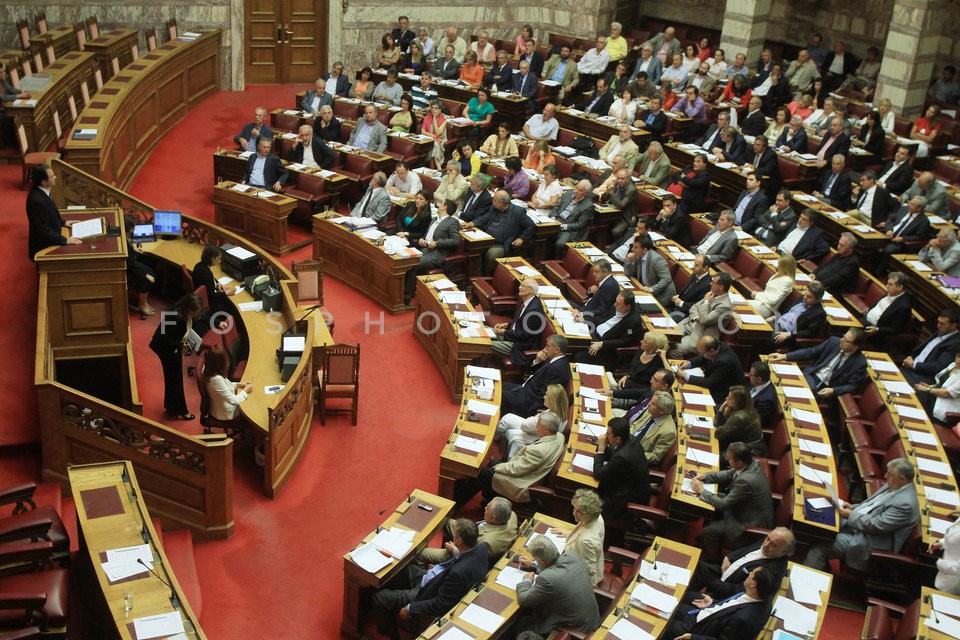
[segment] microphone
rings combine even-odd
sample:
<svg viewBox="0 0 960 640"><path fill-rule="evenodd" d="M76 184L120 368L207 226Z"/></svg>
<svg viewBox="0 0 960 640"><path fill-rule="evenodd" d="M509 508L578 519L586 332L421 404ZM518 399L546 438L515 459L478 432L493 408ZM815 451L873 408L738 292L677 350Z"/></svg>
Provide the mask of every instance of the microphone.
<svg viewBox="0 0 960 640"><path fill-rule="evenodd" d="M145 544L149 544L151 541L151 537L149 531L144 523L141 529L141 536Z"/></svg>
<svg viewBox="0 0 960 640"><path fill-rule="evenodd" d="M175 592L171 584L165 580L155 571L140 558L138 556L137 562L143 566L164 585L170 589L170 601L172 606L176 609L182 609L182 604L179 598Z"/></svg>
<svg viewBox="0 0 960 640"><path fill-rule="evenodd" d="M411 498L411 494L408 492L395 501L391 503L386 507L382 509L378 512L378 515L382 515L388 510L393 508L399 504L402 500Z"/></svg>

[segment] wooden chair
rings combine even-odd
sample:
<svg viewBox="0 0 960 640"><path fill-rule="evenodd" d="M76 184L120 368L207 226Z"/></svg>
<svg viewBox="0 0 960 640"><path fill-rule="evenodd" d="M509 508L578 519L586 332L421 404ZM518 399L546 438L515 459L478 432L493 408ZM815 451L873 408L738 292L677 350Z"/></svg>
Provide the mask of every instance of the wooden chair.
<svg viewBox="0 0 960 640"><path fill-rule="evenodd" d="M327 410L327 401L331 399L348 398L352 400L352 425L357 426L358 415L360 345L336 344L320 346L320 361L317 372L319 387L318 399L321 424L325 424Z"/></svg>
<svg viewBox="0 0 960 640"><path fill-rule="evenodd" d="M96 16L91 16L87 18L86 23L87 28L91 41L100 38L98 22Z"/></svg>
<svg viewBox="0 0 960 640"><path fill-rule="evenodd" d="M84 20L83 22L82 20L74 24L73 28L75 36L77 40L78 50L84 52L87 39Z"/></svg>
<svg viewBox="0 0 960 640"><path fill-rule="evenodd" d="M203 374L203 366L199 365L195 375L200 400L199 421L204 428L203 433L208 434L213 433L214 428L221 430L230 437L236 438L242 436L244 431L245 421L242 417L236 417L230 420L221 420L210 415L210 398Z"/></svg>
<svg viewBox="0 0 960 640"><path fill-rule="evenodd" d="M16 25L21 44L21 48L25 50L29 49L31 42L28 21L24 19L17 21Z"/></svg>
<svg viewBox="0 0 960 640"><path fill-rule="evenodd" d="M17 119L16 124L17 139L21 156L21 161L23 170L21 187L27 184L30 179L30 174L34 167L50 163L52 160L61 158L61 153L53 152L30 151L24 124Z"/></svg>
<svg viewBox="0 0 960 640"><path fill-rule="evenodd" d="M911 640L915 638L920 615L921 599L916 599L907 607L901 607L896 604L869 597L867 610L860 636L863 640ZM894 619L891 613L895 613L900 619L898 624L894 625Z"/></svg>
<svg viewBox="0 0 960 640"><path fill-rule="evenodd" d="M149 53L157 48L157 41L156 30L152 27L144 30L144 36L148 51Z"/></svg>
<svg viewBox="0 0 960 640"><path fill-rule="evenodd" d="M166 27L169 40L176 40L178 36L177 33L177 23L176 18L172 18L166 22Z"/></svg>
<svg viewBox="0 0 960 640"><path fill-rule="evenodd" d="M41 10L35 15L35 22L38 34L44 34L48 31L47 19L45 15L45 11Z"/></svg>

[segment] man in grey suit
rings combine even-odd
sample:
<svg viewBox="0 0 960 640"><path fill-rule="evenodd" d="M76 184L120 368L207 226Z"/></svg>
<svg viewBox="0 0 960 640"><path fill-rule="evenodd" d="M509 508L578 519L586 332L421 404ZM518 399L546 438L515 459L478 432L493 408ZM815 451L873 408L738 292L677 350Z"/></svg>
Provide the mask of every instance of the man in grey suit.
<svg viewBox="0 0 960 640"><path fill-rule="evenodd" d="M635 238L625 265L625 272L627 276L639 280L641 284L640 290L653 295L665 308L669 306L676 291L666 260L655 250L652 238L648 235L642 235Z"/></svg>
<svg viewBox="0 0 960 640"><path fill-rule="evenodd" d="M931 266L936 271L942 272L949 276L960 276L960 244L957 240L956 232L951 229L943 228L938 232L937 236L929 240L928 244L921 249L918 255L919 260Z"/></svg>
<svg viewBox="0 0 960 640"><path fill-rule="evenodd" d="M669 63L673 55L681 53L681 47L680 40L675 35L675 27L669 26L663 31L642 44L641 46L649 46L653 54L663 63Z"/></svg>
<svg viewBox="0 0 960 640"><path fill-rule="evenodd" d="M612 226L610 230L610 236L616 238L621 236L636 225L639 203L639 195L636 187L631 179L629 169L621 168L616 171L614 187L605 194L608 205L620 209L620 217Z"/></svg>
<svg viewBox="0 0 960 640"><path fill-rule="evenodd" d="M666 187L669 180L671 165L669 158L664 154L662 144L653 140L645 151L635 158L635 166L641 183L652 185L662 188Z"/></svg>
<svg viewBox="0 0 960 640"><path fill-rule="evenodd" d="M780 244L792 228L798 219L798 215L790 205L792 198L791 192L785 189L777 193L774 204L767 210L761 212L756 219L755 237L771 247Z"/></svg>
<svg viewBox="0 0 960 640"><path fill-rule="evenodd" d="M478 477L479 486L486 500L492 500L497 494L507 498L514 503L525 503L530 502L529 488L547 476L564 452L564 437L560 430L560 418L552 411L544 411L538 414L537 431L538 439L532 443L525 446L509 461L496 463L481 470ZM465 491L461 497L467 501L473 494L467 495Z"/></svg>
<svg viewBox="0 0 960 640"><path fill-rule="evenodd" d="M913 197L919 195L927 199L925 210L945 218L951 218L947 201L947 194L945 188L936 179L932 172L923 172L901 196L900 201L906 204Z"/></svg>
<svg viewBox="0 0 960 640"><path fill-rule="evenodd" d="M423 238L418 241L418 248L422 251L419 264L408 271L405 278L405 304L409 305L415 289L416 276L432 269L444 267L446 257L458 249L461 243L459 220L451 216L456 207L456 203L450 200L438 204L438 217L433 220Z"/></svg>
<svg viewBox="0 0 960 640"><path fill-rule="evenodd" d="M707 234L696 248L696 252L707 256L711 265L731 260L739 247L735 229L735 213L731 210L723 210L713 230Z"/></svg>
<svg viewBox="0 0 960 640"><path fill-rule="evenodd" d="M569 552L559 553L554 543L542 534L532 539L526 547L538 566L538 571L527 573L515 588L522 615L517 625L517 634L530 629L544 638L560 626L591 632L599 628L600 616L589 575L584 564L578 556Z"/></svg>
<svg viewBox="0 0 960 640"><path fill-rule="evenodd" d="M706 335L719 337L721 324L732 315L732 304L728 292L732 282L731 276L723 271L712 276L710 289L699 302L692 305L687 317L678 324L685 334L681 340L669 353L670 358L686 358L698 353L697 348L700 338Z"/></svg>
<svg viewBox="0 0 960 640"><path fill-rule="evenodd" d="M385 186L387 179L383 172L377 172L372 177L367 190L351 211L350 216L354 217L369 218L375 221L378 225L385 220L390 211L391 201Z"/></svg>
<svg viewBox="0 0 960 640"><path fill-rule="evenodd" d="M871 550L899 552L910 533L919 520L918 500L913 480L915 472L911 463L906 458L898 458L888 462L885 476L886 484L865 501L855 507L844 501L836 507L842 523L840 531L831 545L813 545L808 552L803 564L819 570L828 570L828 558L841 558L852 568L863 571L867 568Z"/></svg>
<svg viewBox="0 0 960 640"><path fill-rule="evenodd" d="M592 186L589 180L584 179L578 182L573 192L568 190L563 193L555 210L555 217L560 223L561 230L557 237L555 244L555 256L562 257L566 250L566 243L584 241L588 236L590 223L594 215L594 203L589 196Z"/></svg>
<svg viewBox="0 0 960 640"><path fill-rule="evenodd" d="M703 501L715 507L720 513L720 519L712 521L702 529L702 559L707 562L720 562L722 556L721 547L736 548L744 545L747 541L741 539L747 526L771 528L773 524L773 510L771 490L766 476L754 459L751 449L743 442L733 442L726 449L726 459L730 468L723 471L697 474L691 481L693 492ZM708 490L704 484L717 483L718 493Z"/></svg>
<svg viewBox="0 0 960 640"><path fill-rule="evenodd" d="M356 126L349 136L348 144L363 149L383 153L386 149L388 140L387 136L388 130L377 118L377 107L371 104L364 107L364 118L358 121Z"/></svg>

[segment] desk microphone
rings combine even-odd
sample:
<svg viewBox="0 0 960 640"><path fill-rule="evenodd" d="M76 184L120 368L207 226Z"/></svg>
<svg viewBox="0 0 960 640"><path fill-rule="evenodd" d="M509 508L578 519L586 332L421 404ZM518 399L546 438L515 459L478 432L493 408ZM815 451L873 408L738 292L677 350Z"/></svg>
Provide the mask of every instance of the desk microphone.
<svg viewBox="0 0 960 640"><path fill-rule="evenodd" d="M388 510L393 508L399 504L402 500L411 498L411 493L406 493L397 500L391 503L386 507L382 509L378 512L378 515L382 515Z"/></svg>
<svg viewBox="0 0 960 640"><path fill-rule="evenodd" d="M155 571L140 558L138 556L137 561L143 566L155 577L163 584L170 589L170 601L172 606L176 609L182 609L182 604L179 598L175 592L171 584L165 580Z"/></svg>

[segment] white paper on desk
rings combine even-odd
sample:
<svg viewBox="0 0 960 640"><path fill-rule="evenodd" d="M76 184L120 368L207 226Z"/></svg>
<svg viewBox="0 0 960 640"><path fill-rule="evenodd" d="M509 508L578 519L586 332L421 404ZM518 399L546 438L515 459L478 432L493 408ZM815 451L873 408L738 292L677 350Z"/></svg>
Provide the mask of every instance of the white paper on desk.
<svg viewBox="0 0 960 640"><path fill-rule="evenodd" d="M593 467L593 458L588 455L580 453L575 453L572 460L572 465L580 469L585 470L589 473L592 473Z"/></svg>
<svg viewBox="0 0 960 640"><path fill-rule="evenodd" d="M435 280L430 283L432 287L438 290L451 289L456 289L456 284L445 278Z"/></svg>
<svg viewBox="0 0 960 640"><path fill-rule="evenodd" d="M441 302L445 304L466 304L467 302L466 293L458 290L447 290L445 291L441 291L438 296Z"/></svg>
<svg viewBox="0 0 960 640"><path fill-rule="evenodd" d="M574 316L572 311L568 309L556 308L552 312L554 319L561 322L564 321L572 320Z"/></svg>
<svg viewBox="0 0 960 640"><path fill-rule="evenodd" d="M533 277L539 277L541 274L536 270L526 265L521 265L516 267L516 271L526 276Z"/></svg>
<svg viewBox="0 0 960 640"><path fill-rule="evenodd" d="M874 229L868 226L861 224L853 224L855 225L850 225L850 229L851 228L861 233L870 233L875 231Z"/></svg>
<svg viewBox="0 0 960 640"><path fill-rule="evenodd" d="M527 572L512 566L506 566L498 572L496 579L496 583L512 590L516 588L517 584L522 581ZM444 637L450 634L446 633Z"/></svg>
<svg viewBox="0 0 960 640"><path fill-rule="evenodd" d="M696 376L702 377L705 375L703 369L699 367L694 367L692 368L688 368L684 370L685 375L688 380L690 376L691 377Z"/></svg>
<svg viewBox="0 0 960 640"><path fill-rule="evenodd" d="M715 406L715 403L711 395L707 394L684 391L682 394L684 402L692 405Z"/></svg>
<svg viewBox="0 0 960 640"><path fill-rule="evenodd" d="M526 544L529 547L530 542L539 536L543 536L552 541L556 547L559 553L562 553L565 548L566 538L553 533L548 529L543 533L535 533L529 538Z"/></svg>
<svg viewBox="0 0 960 640"><path fill-rule="evenodd" d="M172 612L134 619L134 625L136 636L139 640L145 640L152 638L163 636L168 636L184 632L183 620L179 611L172 611Z"/></svg>
<svg viewBox="0 0 960 640"><path fill-rule="evenodd" d="M796 281L799 282L807 282L811 281L811 276L807 274L801 273L797 273L796 276Z"/></svg>
<svg viewBox="0 0 960 640"><path fill-rule="evenodd" d="M244 312L251 311L262 311L262 301L258 300L257 301L245 302L237 304L239 310Z"/></svg>
<svg viewBox="0 0 960 640"><path fill-rule="evenodd" d="M261 190L256 193L257 197L263 198L267 198L272 197L277 194L271 191L265 190Z"/></svg>
<svg viewBox="0 0 960 640"><path fill-rule="evenodd" d="M138 574L148 572L148 568L139 563L113 562L108 561L100 564L110 582L113 583ZM152 568L152 563L148 562L147 566Z"/></svg>
<svg viewBox="0 0 960 640"><path fill-rule="evenodd" d="M587 435L598 438L606 433L606 428L600 425L595 425L581 420L578 424L578 432Z"/></svg>
<svg viewBox="0 0 960 640"><path fill-rule="evenodd" d="M928 221L932 224L946 224L948 221L941 217L936 215L928 215ZM950 185L945 185L948 186Z"/></svg>
<svg viewBox="0 0 960 640"><path fill-rule="evenodd" d="M924 621L928 628L940 631L953 638L960 638L960 620L944 614L935 617L931 616Z"/></svg>
<svg viewBox="0 0 960 640"><path fill-rule="evenodd" d="M581 406L583 410L593 412L599 412L599 401L595 398L589 397L585 397L582 401Z"/></svg>
<svg viewBox="0 0 960 640"><path fill-rule="evenodd" d="M820 414L816 412L791 407L791 414L794 419L799 421L816 425L820 425L822 422L822 418Z"/></svg>
<svg viewBox="0 0 960 640"><path fill-rule="evenodd" d="M924 492L927 500L940 504L944 504L952 507L956 507L960 506L960 498L956 492L928 486L924 485Z"/></svg>
<svg viewBox="0 0 960 640"><path fill-rule="evenodd" d="M662 612L668 613L672 613L680 601L676 597L663 593L644 582L640 582L633 590L630 596L630 600L644 606L647 606Z"/></svg>
<svg viewBox="0 0 960 640"><path fill-rule="evenodd" d="M801 399L813 399L814 397L812 391L807 387L793 386L783 385L782 388L784 396L788 398Z"/></svg>
<svg viewBox="0 0 960 640"><path fill-rule="evenodd" d="M804 635L816 628L817 618L817 611L806 607L785 596L778 596L774 602L773 609L773 615L783 620L785 630L802 635Z"/></svg>
<svg viewBox="0 0 960 640"><path fill-rule="evenodd" d="M673 328L677 326L676 322L670 316L647 316L647 322L648 320L652 326L659 328Z"/></svg>
<svg viewBox="0 0 960 640"><path fill-rule="evenodd" d="M826 305L823 308L827 315L834 318L841 319L847 319L851 317L851 315L847 310L843 308Z"/></svg>
<svg viewBox="0 0 960 640"><path fill-rule="evenodd" d="M830 575L821 573L799 564L795 564L790 571L789 579L791 583L799 581L812 586L820 592L825 592L829 591L831 583L831 579Z"/></svg>
<svg viewBox="0 0 960 640"><path fill-rule="evenodd" d="M686 425L704 428L713 428L714 424L712 418L708 416L697 415L693 414L687 414L683 416L683 423Z"/></svg>
<svg viewBox="0 0 960 640"><path fill-rule="evenodd" d="M800 450L821 457L832 457L833 453L830 445L825 443L813 441L803 438L798 438Z"/></svg>
<svg viewBox="0 0 960 640"><path fill-rule="evenodd" d="M557 298L562 295L558 287L552 286L540 286L538 289L538 296L542 298L544 297Z"/></svg>
<svg viewBox="0 0 960 640"><path fill-rule="evenodd" d="M351 558L356 564L369 573L374 574L390 564L393 560L379 551L375 545L371 543L365 543L350 552Z"/></svg>
<svg viewBox="0 0 960 640"><path fill-rule="evenodd" d="M883 380L882 384L889 393L912 395L914 394L914 390L907 382L899 381Z"/></svg>
<svg viewBox="0 0 960 640"><path fill-rule="evenodd" d="M764 324L766 323L765 319L761 316L756 314L739 314L740 321L746 324Z"/></svg>
<svg viewBox="0 0 960 640"><path fill-rule="evenodd" d="M773 363L771 369L779 375L801 375L801 371L798 365L794 363Z"/></svg>
<svg viewBox="0 0 960 640"><path fill-rule="evenodd" d="M655 640L655 637L633 623L629 619L619 618L610 630L611 634L623 640Z"/></svg>
<svg viewBox="0 0 960 640"><path fill-rule="evenodd" d="M833 503L829 500L825 498L820 497L816 498L811 498L806 500L810 507L816 510L821 510L832 507Z"/></svg>
<svg viewBox="0 0 960 640"><path fill-rule="evenodd" d="M481 453L486 450L486 441L461 434L458 435L453 444L458 450L465 450L477 453Z"/></svg>
<svg viewBox="0 0 960 640"><path fill-rule="evenodd" d="M895 364L887 360L871 358L867 360L868 364L876 371L881 372L890 372L895 373L899 371Z"/></svg>
<svg viewBox="0 0 960 640"><path fill-rule="evenodd" d="M928 417L925 411L915 407L897 404L893 404L899 416L906 418L911 418L916 420L927 421Z"/></svg>
<svg viewBox="0 0 960 640"><path fill-rule="evenodd" d="M691 495L695 495L691 478L684 477L682 481L681 490L684 493ZM702 484L704 492L717 494L718 484L714 483L704 483Z"/></svg>
<svg viewBox="0 0 960 640"><path fill-rule="evenodd" d="M922 262L916 260L908 260L907 263L910 266L915 270L919 272L929 272L933 269Z"/></svg>
<svg viewBox="0 0 960 640"><path fill-rule="evenodd" d="M598 413L585 411L581 413L582 419L588 421L599 424L603 424L604 422L603 417Z"/></svg>
<svg viewBox="0 0 960 640"><path fill-rule="evenodd" d="M474 603L470 603L464 610L459 613L458 618L462 621L477 627L491 634L496 632L504 622L505 618L498 614L492 612Z"/></svg>
<svg viewBox="0 0 960 640"><path fill-rule="evenodd" d="M465 372L465 376L472 378L479 378L493 380L500 380L501 378L499 369L467 365Z"/></svg>
<svg viewBox="0 0 960 640"><path fill-rule="evenodd" d="M590 331L589 326L585 323L580 322L562 321L561 325L563 332L569 334L577 336L590 336Z"/></svg>
<svg viewBox="0 0 960 640"><path fill-rule="evenodd" d="M468 411L483 415L495 415L499 409L497 405L477 400L471 399L467 401L467 409Z"/></svg>
<svg viewBox="0 0 960 640"><path fill-rule="evenodd" d="M305 169L306 167L307 166L300 163L293 163L288 167L297 171L301 171Z"/></svg>
<svg viewBox="0 0 960 640"><path fill-rule="evenodd" d="M140 566L137 560L141 560L151 566L154 559L149 544L141 544L108 550L106 552L108 562L116 564L136 564Z"/></svg>
<svg viewBox="0 0 960 640"><path fill-rule="evenodd" d="M229 276L224 276L220 278L217 281L220 285L225 286L229 285L234 280Z"/></svg>
<svg viewBox="0 0 960 640"><path fill-rule="evenodd" d="M377 548L390 554L397 559L403 558L412 547L415 532L411 530L407 530L393 527L389 529L382 529L371 541Z"/></svg>
<svg viewBox="0 0 960 640"><path fill-rule="evenodd" d="M702 465L712 468L718 468L719 464L719 455L716 453L695 448L696 447L687 447L685 456L686 460L692 463L696 463Z"/></svg>
<svg viewBox="0 0 960 640"><path fill-rule="evenodd" d="M836 220L843 219L847 217L846 213L838 211L827 211L827 215Z"/></svg>
<svg viewBox="0 0 960 640"><path fill-rule="evenodd" d="M482 323L485 319L484 313L475 311L454 311L454 318L457 320L463 320L471 322L477 322Z"/></svg>
<svg viewBox="0 0 960 640"><path fill-rule="evenodd" d="M955 617L960 618L960 599L947 597L936 594L931 594L931 607L939 613L944 613Z"/></svg>
<svg viewBox="0 0 960 640"><path fill-rule="evenodd" d="M938 442L937 437L933 434L926 432L910 429L905 429L906 432L910 441L915 444L922 444L935 446Z"/></svg>
<svg viewBox="0 0 960 640"><path fill-rule="evenodd" d="M661 561L654 563L643 560L641 562L640 575L645 579L651 580L665 586L672 587L680 584L685 585L689 584L691 576L691 570Z"/></svg>
<svg viewBox="0 0 960 640"><path fill-rule="evenodd" d="M741 304L746 302L746 298L742 294L732 291L731 290L728 294L730 301L735 304Z"/></svg>
<svg viewBox="0 0 960 640"><path fill-rule="evenodd" d="M928 458L917 455L916 458L918 470L950 477L951 472L950 465L941 461Z"/></svg>
<svg viewBox="0 0 960 640"><path fill-rule="evenodd" d="M579 391L581 397L588 398L600 401L604 401L608 398L597 390L587 387L581 387ZM599 373L595 372L588 372L591 373L595 373L598 375L603 375L603 370L601 366L601 370ZM579 369L579 367L582 365L578 365L578 372L585 373Z"/></svg>
<svg viewBox="0 0 960 640"><path fill-rule="evenodd" d="M801 462L799 466L799 473L802 479L806 480L806 481L822 485L829 484L830 475L826 473L821 474L820 471Z"/></svg>
<svg viewBox="0 0 960 640"><path fill-rule="evenodd" d="M276 395L280 393L285 387L285 385L268 385L264 387L264 395Z"/></svg>
<svg viewBox="0 0 960 640"><path fill-rule="evenodd" d="M590 375L604 375L605 371L603 366L584 363L576 363L575 367L577 372ZM581 389L581 393L585 390Z"/></svg>
<svg viewBox="0 0 960 640"><path fill-rule="evenodd" d="M251 188L249 185L241 184L236 184L231 188L239 192L246 192Z"/></svg>

